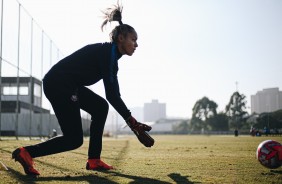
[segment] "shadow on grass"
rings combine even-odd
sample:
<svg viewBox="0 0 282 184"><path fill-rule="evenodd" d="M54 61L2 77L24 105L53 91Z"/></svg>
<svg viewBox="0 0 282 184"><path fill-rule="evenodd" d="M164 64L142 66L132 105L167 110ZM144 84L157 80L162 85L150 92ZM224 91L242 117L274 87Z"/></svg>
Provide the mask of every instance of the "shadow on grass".
<svg viewBox="0 0 282 184"><path fill-rule="evenodd" d="M45 165L59 170L64 171L71 171L69 169L62 167L52 164L50 164L50 163L39 160L36 160L36 162L41 163L43 165ZM0 148L1 151L11 154L12 154L13 153L12 152L7 150L3 149ZM11 159L12 157L12 155L11 155Z"/></svg>
<svg viewBox="0 0 282 184"><path fill-rule="evenodd" d="M270 170L271 173L280 174L282 174L282 170Z"/></svg>
<svg viewBox="0 0 282 184"><path fill-rule="evenodd" d="M9 171L8 171L10 176L14 179L18 181L19 181L19 183L28 184L32 184L36 183L34 181L36 178L35 177L23 175L22 173L15 170L9 167L8 166Z"/></svg>
<svg viewBox="0 0 282 184"><path fill-rule="evenodd" d="M168 175L171 179L175 181L175 183L180 184L185 184L183 183L188 184L200 184L200 182L195 182L189 181L189 176L182 176L178 173L172 173Z"/></svg>
<svg viewBox="0 0 282 184"><path fill-rule="evenodd" d="M13 169L14 168L9 168L9 175L20 183L27 184L34 184L40 182L47 182L45 183L52 182L66 181L73 182L86 182L90 184L92 183L107 184L118 184L118 182L114 181L115 177L119 177L124 178L131 180L133 180L128 183L133 184L141 183L144 184L152 184L150 183L159 184L169 184L169 182L163 181L157 179L145 177L130 175L121 173L114 171L100 171L100 172L108 175L104 176L98 176L96 172L96 174L86 174L82 172L75 172L79 174L78 175L72 176L68 175L62 176L45 176L47 177L41 176L37 177L29 176L26 175ZM43 165L62 171L68 172L72 172L71 171L70 169L59 166L43 161L38 160L35 162L38 162ZM119 163L127 152L128 144L130 143L126 142L125 145L118 156L116 163ZM3 149L4 152L11 153L10 151L4 150ZM180 180L183 181L185 180Z"/></svg>
<svg viewBox="0 0 282 184"><path fill-rule="evenodd" d="M38 182L54 182L58 181L81 182L93 183L108 184L115 184L119 183L115 181L115 177L125 178L133 181L128 182L132 184L142 183L143 184L152 184L150 183L159 184L169 184L169 182L163 181L157 179L139 176L131 175L120 173L116 171L99 171L102 173L109 174L105 177L101 176L97 176L96 174L86 174L78 171L78 175L72 176L68 175L62 176L45 176L47 177L42 176L36 177L28 176L9 167L9 173L13 178L21 183L26 184L34 184ZM178 173L172 173L167 176L170 178L177 184L183 184L181 183L190 184L200 184L200 182L189 181L189 176L182 176ZM129 143L127 140L125 144L117 157L116 162L117 165L124 157L128 151ZM38 160L36 161L42 164L62 171L70 172L70 170L66 168L51 164L47 162ZM274 172L278 174L282 174L281 170L277 172L273 170L270 172ZM0 148L4 152L12 154L7 150ZM76 152L73 154L82 154Z"/></svg>
<svg viewBox="0 0 282 184"><path fill-rule="evenodd" d="M281 175L282 173L282 171L280 170L276 170L272 169L270 170L268 171L270 172L262 172L261 175L267 175L271 176L276 175Z"/></svg>
<svg viewBox="0 0 282 184"><path fill-rule="evenodd" d="M46 177L42 176L36 177L24 175L21 173L11 168L9 168L9 172L11 176L13 178L21 183L26 184L34 184L38 182L46 182L50 181L51 182L62 181L67 182L65 181L74 182L86 182L90 184L92 183L107 184L117 184L119 183L111 180L113 179L110 179L92 174L88 175L78 176L72 176L66 175L68 176L62 176ZM111 175L110 177L112 178L116 176L117 177L121 177L133 180L134 181L128 182L131 184L135 184L139 183L146 184L153 184L151 183L158 184L171 184L168 182L159 180L145 177L135 176L120 173L112 171L100 171L103 173L107 173ZM190 182L186 179L187 180L180 179L182 180L176 179L179 180L175 183L186 183L191 184L194 182Z"/></svg>
<svg viewBox="0 0 282 184"><path fill-rule="evenodd" d="M5 153L11 154L12 152L5 149L6 148L1 147L0 150L3 152L7 152Z"/></svg>
<svg viewBox="0 0 282 184"><path fill-rule="evenodd" d="M112 181L106 178L97 176L96 175L78 176L68 176L70 175L64 176L45 177L38 176L40 177L36 177L25 175L17 171L10 168L9 167L9 172L11 176L12 177L21 183L26 184L34 184L38 182L46 182L51 181L55 182L58 181L62 181L67 182L65 181L76 182L74 181L81 182L93 183L106 184L117 184L117 182Z"/></svg>
<svg viewBox="0 0 282 184"><path fill-rule="evenodd" d="M131 184L138 184L136 183L149 184L153 183L156 184L171 184L168 182L159 180L151 178L138 176L130 175L121 173L114 171L110 170L112 171L101 171L99 172L107 173L112 175L112 177L117 176L117 177L121 177L133 180L134 181L128 182Z"/></svg>
<svg viewBox="0 0 282 184"><path fill-rule="evenodd" d="M282 174L282 171L280 170L276 170L272 169L271 168L270 173L277 174Z"/></svg>

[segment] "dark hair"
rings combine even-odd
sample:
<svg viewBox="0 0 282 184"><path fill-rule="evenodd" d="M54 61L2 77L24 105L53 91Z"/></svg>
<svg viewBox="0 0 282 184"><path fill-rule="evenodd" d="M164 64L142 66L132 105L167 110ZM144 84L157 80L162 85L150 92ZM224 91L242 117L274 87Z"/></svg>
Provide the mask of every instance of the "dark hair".
<svg viewBox="0 0 282 184"><path fill-rule="evenodd" d="M105 19L103 22L101 26L102 32L104 27L108 22L116 21L119 22L119 25L114 28L111 32L110 34L110 38L111 42L115 42L116 43L120 34L126 37L128 33L131 33L135 31L133 27L129 25L125 24L122 23L122 11L123 7L117 1L117 5L113 5L113 7L111 8L107 8L104 12L103 10L104 18Z"/></svg>

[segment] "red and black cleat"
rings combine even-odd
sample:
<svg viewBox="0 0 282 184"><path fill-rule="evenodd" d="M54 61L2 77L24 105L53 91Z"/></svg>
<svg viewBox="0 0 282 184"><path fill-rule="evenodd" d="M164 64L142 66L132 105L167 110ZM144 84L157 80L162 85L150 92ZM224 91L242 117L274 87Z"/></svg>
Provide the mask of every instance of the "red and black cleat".
<svg viewBox="0 0 282 184"><path fill-rule="evenodd" d="M113 167L103 162L102 160L98 159L88 159L87 163L86 164L86 169L89 170L108 170L113 169Z"/></svg>
<svg viewBox="0 0 282 184"><path fill-rule="evenodd" d="M33 165L34 165L32 158L26 149L22 147L23 148L19 148L14 151L13 151L12 155L12 159L15 159L15 161L18 161L23 167L26 174L29 175L36 176L41 174L35 169L34 169Z"/></svg>

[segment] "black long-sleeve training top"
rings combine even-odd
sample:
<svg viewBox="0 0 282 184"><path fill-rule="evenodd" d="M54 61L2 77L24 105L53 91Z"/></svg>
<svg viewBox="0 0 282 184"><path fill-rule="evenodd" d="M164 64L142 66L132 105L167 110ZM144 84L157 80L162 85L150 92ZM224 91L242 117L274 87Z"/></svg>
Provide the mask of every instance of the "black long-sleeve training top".
<svg viewBox="0 0 282 184"><path fill-rule="evenodd" d="M131 114L130 112L121 98L117 76L118 70L118 59L120 59L122 55L119 52L115 43L97 43L88 45L78 50L77 51L61 60L53 66L45 76L43 80L50 80L59 84L70 87L70 90L74 90L81 86L87 86L92 85L103 79L104 86L107 99L110 103L124 119L128 118Z"/></svg>

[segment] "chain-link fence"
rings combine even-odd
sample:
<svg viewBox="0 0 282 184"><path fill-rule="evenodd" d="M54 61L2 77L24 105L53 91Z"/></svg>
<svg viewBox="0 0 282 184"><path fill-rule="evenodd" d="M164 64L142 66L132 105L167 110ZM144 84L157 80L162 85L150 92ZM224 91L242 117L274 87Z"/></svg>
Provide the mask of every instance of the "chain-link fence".
<svg viewBox="0 0 282 184"><path fill-rule="evenodd" d="M1 91L0 100L0 137L6 135L11 135L16 137L21 136L48 136L55 128L60 132L56 119L51 113L51 106L48 101L44 96L42 90L42 84L41 80L50 67L63 57L60 51L54 43L34 19L30 15L22 5L16 0L0 0L0 87Z"/></svg>

